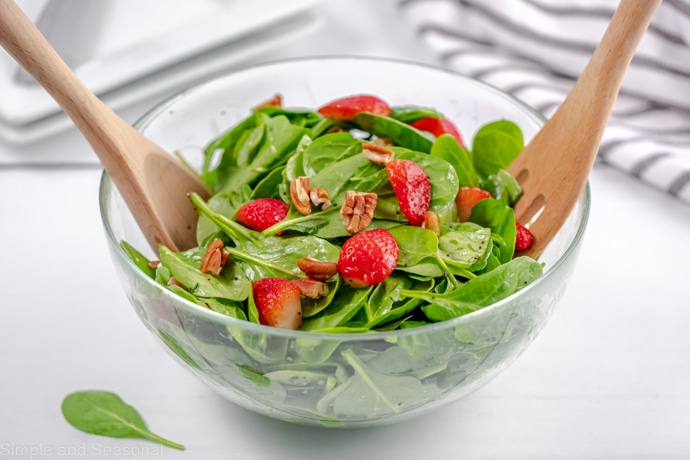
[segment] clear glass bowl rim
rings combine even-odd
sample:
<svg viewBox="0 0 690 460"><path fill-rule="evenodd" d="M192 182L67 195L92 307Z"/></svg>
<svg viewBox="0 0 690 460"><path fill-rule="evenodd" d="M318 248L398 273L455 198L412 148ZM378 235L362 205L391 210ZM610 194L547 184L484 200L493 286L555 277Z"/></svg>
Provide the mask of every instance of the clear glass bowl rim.
<svg viewBox="0 0 690 460"><path fill-rule="evenodd" d="M155 288L179 307L183 307L188 313L198 315L212 321L224 322L228 325L239 326L258 333L294 339L312 339L346 341L358 341L395 339L400 337L433 333L474 321L485 315L490 315L496 309L505 308L518 297L526 295L548 281L550 277L555 275L559 268L575 251L581 241L588 223L591 203L591 193L588 181L578 201L583 201L581 218L575 235L559 259L546 270L542 276L518 292L491 305L465 315L445 321L408 329L362 333L325 333L275 328L230 317L199 306L177 295L160 285L137 267L125 253L114 234L107 217L106 198L109 189L116 189L106 171L102 172L99 188L99 206L101 217L109 244L113 247L117 256L125 261L131 271L144 281L152 284ZM317 61L321 62L353 60L362 63L387 63L420 68L448 74L464 82L482 87L507 101L520 107L527 112L541 124L545 121L544 116L519 99L490 84L448 69L426 64L397 59L354 56L322 56L305 58L293 58L252 65L207 79L166 98L143 114L132 126L141 131L155 118L178 100L187 96L195 91L242 73L260 71L264 68Z"/></svg>

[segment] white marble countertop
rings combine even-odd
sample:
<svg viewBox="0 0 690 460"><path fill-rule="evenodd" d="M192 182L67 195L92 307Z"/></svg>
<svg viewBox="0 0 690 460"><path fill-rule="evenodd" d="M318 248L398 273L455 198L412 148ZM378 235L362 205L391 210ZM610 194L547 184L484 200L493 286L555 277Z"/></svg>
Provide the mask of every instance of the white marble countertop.
<svg viewBox="0 0 690 460"><path fill-rule="evenodd" d="M109 258L98 210L97 193L100 171L89 158L88 146L72 131L36 146L20 148L2 147L7 154L27 155L46 147L73 159L60 166L0 164L0 278L3 288L0 303L0 458L108 458L281 459L425 458L482 459L690 459L690 300L687 289L690 254L690 207L603 165L596 165L591 177L593 208L580 259L565 296L545 330L515 363L482 389L446 407L403 424L356 430L315 429L272 420L227 403L175 363L147 332L127 302ZM77 431L63 420L59 404L69 392L90 388L111 390L139 409L152 431L186 445L187 451L153 450L143 441L97 437ZM360 20L375 24L390 12L387 5L327 0L320 9L328 33L316 48L313 36L264 58L309 54L375 54L419 60L430 59L410 42L377 32L363 39L351 11L346 20L344 3L361 6ZM122 116L136 118L145 107L131 107Z"/></svg>

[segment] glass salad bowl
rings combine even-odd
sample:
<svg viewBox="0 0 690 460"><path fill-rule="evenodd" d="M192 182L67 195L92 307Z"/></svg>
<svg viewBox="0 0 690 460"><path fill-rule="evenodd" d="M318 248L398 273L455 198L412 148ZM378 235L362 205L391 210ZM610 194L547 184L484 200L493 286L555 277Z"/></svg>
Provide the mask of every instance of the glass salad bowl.
<svg viewBox="0 0 690 460"><path fill-rule="evenodd" d="M217 313L176 295L152 279L134 264L119 244L124 240L152 259L156 259L109 177L104 173L100 189L100 206L110 251L127 296L144 325L176 361L222 396L251 410L285 421L324 426L351 427L397 422L428 411L462 397L486 384L519 356L543 328L563 294L575 263L590 207L589 189L584 191L570 217L540 258L545 270L542 276L524 289L489 306L454 319L413 328L365 333L324 333L273 328ZM156 106L135 124L138 129L170 152L179 152L193 167L201 163L201 153L208 142L247 116L255 105L280 92L288 107L313 108L340 97L356 94L374 94L393 104L433 107L456 123L468 144L479 127L497 119L513 120L522 130L527 141L543 126L542 116L516 99L482 82L446 70L403 62L365 58L314 58L280 62L244 69L194 87Z"/></svg>

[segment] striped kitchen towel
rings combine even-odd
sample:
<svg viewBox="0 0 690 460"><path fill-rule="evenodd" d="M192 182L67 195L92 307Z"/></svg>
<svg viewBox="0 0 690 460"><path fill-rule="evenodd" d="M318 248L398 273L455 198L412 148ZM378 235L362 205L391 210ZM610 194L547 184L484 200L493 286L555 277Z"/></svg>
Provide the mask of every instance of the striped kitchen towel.
<svg viewBox="0 0 690 460"><path fill-rule="evenodd" d="M548 117L555 111L584 67L605 29L618 3L613 0L401 0L399 6L424 41L439 54L445 65L459 72L487 82L515 95ZM690 204L690 0L665 0L658 11L627 73L598 155L598 161L614 166Z"/></svg>

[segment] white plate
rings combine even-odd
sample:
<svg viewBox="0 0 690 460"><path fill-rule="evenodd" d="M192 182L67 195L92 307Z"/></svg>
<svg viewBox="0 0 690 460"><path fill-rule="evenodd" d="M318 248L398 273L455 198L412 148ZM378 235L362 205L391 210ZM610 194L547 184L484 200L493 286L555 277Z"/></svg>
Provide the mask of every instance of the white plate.
<svg viewBox="0 0 690 460"><path fill-rule="evenodd" d="M197 0L190 2L183 0L139 0L135 2L117 2L113 0L100 0L110 2L108 20L104 21L94 48L94 57L73 70L79 78L114 109L121 108L145 96L150 97L185 86L312 30L318 21L306 11L320 0ZM62 113L57 105L40 86L19 83L15 79L16 65L6 53L0 53L0 137L11 143L27 143L58 132L71 125Z"/></svg>

